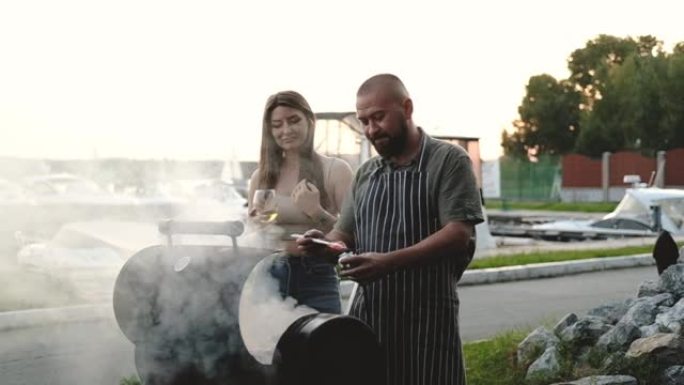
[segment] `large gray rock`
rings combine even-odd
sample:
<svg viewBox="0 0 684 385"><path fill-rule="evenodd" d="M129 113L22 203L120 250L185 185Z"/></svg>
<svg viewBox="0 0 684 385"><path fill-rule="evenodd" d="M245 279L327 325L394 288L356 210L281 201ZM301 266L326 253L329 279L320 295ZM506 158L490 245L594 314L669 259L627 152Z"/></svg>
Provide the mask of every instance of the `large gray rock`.
<svg viewBox="0 0 684 385"><path fill-rule="evenodd" d="M618 301L612 302L598 306L588 311L587 314L589 316L602 317L607 319L609 324L616 324L627 312L634 302L634 300L630 298L623 301Z"/></svg>
<svg viewBox="0 0 684 385"><path fill-rule="evenodd" d="M605 373L619 373L620 371L619 369L625 361L624 352L617 352L606 355L601 364L602 372Z"/></svg>
<svg viewBox="0 0 684 385"><path fill-rule="evenodd" d="M657 309L657 314L660 314L668 312L671 310L671 307L663 306L658 306Z"/></svg>
<svg viewBox="0 0 684 385"><path fill-rule="evenodd" d="M652 324L655 320L657 312L657 307L651 301L637 301L628 310L620 320L619 323L633 324L637 326L644 326Z"/></svg>
<svg viewBox="0 0 684 385"><path fill-rule="evenodd" d="M581 379L570 382L560 382L551 385L638 385L636 378L630 376L622 375L610 376L601 375L595 376L585 377Z"/></svg>
<svg viewBox="0 0 684 385"><path fill-rule="evenodd" d="M675 297L670 293L662 293L652 296L638 298L636 302L644 302L652 304L657 307L661 306L670 307L674 305L677 302Z"/></svg>
<svg viewBox="0 0 684 385"><path fill-rule="evenodd" d="M684 366L678 365L680 366L672 366L668 368L664 371L663 376L661 381L661 385L684 385Z"/></svg>
<svg viewBox="0 0 684 385"><path fill-rule="evenodd" d="M561 332L566 328L574 324L578 319L577 315L574 313L568 313L554 326L553 331L555 335L560 335Z"/></svg>
<svg viewBox="0 0 684 385"><path fill-rule="evenodd" d="M532 332L522 341L519 344L517 350L517 358L519 363L524 364L535 360L548 348L558 344L559 340L555 335L550 332L544 327L539 327Z"/></svg>
<svg viewBox="0 0 684 385"><path fill-rule="evenodd" d="M649 325L640 327L640 336L641 338L650 337L658 333L669 333L672 331L670 330L664 326L656 322L656 323Z"/></svg>
<svg viewBox="0 0 684 385"><path fill-rule="evenodd" d="M626 300L613 302L606 304L601 305L588 311L587 314L589 316L602 317L608 320L608 323L612 324L616 324L624 315L627 311L633 304L635 300L629 299Z"/></svg>
<svg viewBox="0 0 684 385"><path fill-rule="evenodd" d="M641 298L642 297L647 297L654 296L661 293L661 288L660 290L659 282L655 280L644 280L639 286L637 292L637 297Z"/></svg>
<svg viewBox="0 0 684 385"><path fill-rule="evenodd" d="M546 349L542 355L529 366L526 375L526 380L535 379L544 379L556 376L560 370L560 355L557 346L551 346Z"/></svg>
<svg viewBox="0 0 684 385"><path fill-rule="evenodd" d="M684 264L675 264L667 268L661 275L659 281L659 287L662 292L668 292L674 295L677 299L684 297Z"/></svg>
<svg viewBox="0 0 684 385"><path fill-rule="evenodd" d="M661 333L645 338L641 338L634 341L625 355L628 358L641 358L645 357L650 361L656 362L660 364L671 365L677 365L684 362L684 338L675 334L670 333L666 334Z"/></svg>
<svg viewBox="0 0 684 385"><path fill-rule="evenodd" d="M641 333L638 325L637 325L632 322L625 323L621 321L600 337L596 345L598 347L608 352L625 351L629 348L630 344L635 340L641 337Z"/></svg>
<svg viewBox="0 0 684 385"><path fill-rule="evenodd" d="M591 316L587 316L579 319L576 323L562 331L560 335L561 340L577 346L584 346L593 345L599 338L602 335L611 329L611 325L607 323L605 318Z"/></svg>
<svg viewBox="0 0 684 385"><path fill-rule="evenodd" d="M673 306L667 311L661 313L656 315L655 322L663 326L672 332L676 334L683 334L682 330L684 326L684 298L682 298Z"/></svg>

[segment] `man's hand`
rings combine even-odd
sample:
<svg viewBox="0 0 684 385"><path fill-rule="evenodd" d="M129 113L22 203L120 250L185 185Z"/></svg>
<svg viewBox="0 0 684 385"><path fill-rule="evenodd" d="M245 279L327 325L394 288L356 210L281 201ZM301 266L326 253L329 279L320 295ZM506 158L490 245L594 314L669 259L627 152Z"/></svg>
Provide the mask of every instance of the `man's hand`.
<svg viewBox="0 0 684 385"><path fill-rule="evenodd" d="M316 186L304 179L302 179L293 189L291 196L296 207L297 207L309 217L313 217L319 214L323 210L320 201L320 193Z"/></svg>
<svg viewBox="0 0 684 385"><path fill-rule="evenodd" d="M322 231L316 229L312 229L307 231L300 237L296 239L296 243L298 248L303 254L307 255L320 254L325 248L325 246L314 242L312 239L316 238L319 239L326 239Z"/></svg>
<svg viewBox="0 0 684 385"><path fill-rule="evenodd" d="M302 255L309 256L316 256L321 257L327 260L331 263L336 263L338 255L345 251L349 250L346 244L340 240L334 241L326 238L320 230L312 229L297 237L296 242L298 250Z"/></svg>
<svg viewBox="0 0 684 385"><path fill-rule="evenodd" d="M338 262L342 267L339 274L341 278L348 278L357 281L370 281L378 279L388 274L395 269L394 268L388 253L365 253L357 255L351 255L340 258Z"/></svg>

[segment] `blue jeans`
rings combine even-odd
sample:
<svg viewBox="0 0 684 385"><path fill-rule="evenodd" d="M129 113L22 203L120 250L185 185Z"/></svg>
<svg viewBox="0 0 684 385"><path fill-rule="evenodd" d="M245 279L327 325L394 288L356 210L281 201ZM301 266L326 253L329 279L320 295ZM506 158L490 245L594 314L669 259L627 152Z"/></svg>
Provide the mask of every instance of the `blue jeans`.
<svg viewBox="0 0 684 385"><path fill-rule="evenodd" d="M280 292L283 298L290 296L297 300L298 305L305 305L324 313L341 314L341 305L339 289L339 282L333 264L314 257L299 257L283 254L276 256L270 270L272 276L278 280Z"/></svg>

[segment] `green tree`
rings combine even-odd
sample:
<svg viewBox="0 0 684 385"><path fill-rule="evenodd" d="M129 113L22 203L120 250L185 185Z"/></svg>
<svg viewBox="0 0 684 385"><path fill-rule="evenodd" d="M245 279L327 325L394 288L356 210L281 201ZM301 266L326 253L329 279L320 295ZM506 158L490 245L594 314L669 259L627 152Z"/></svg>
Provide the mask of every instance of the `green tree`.
<svg viewBox="0 0 684 385"><path fill-rule="evenodd" d="M636 41L637 47L637 51L640 56L657 56L663 54L663 42L659 40L655 37L651 35L647 35L643 36L639 36Z"/></svg>
<svg viewBox="0 0 684 385"><path fill-rule="evenodd" d="M513 133L502 132L502 145L506 155L522 156L537 155L555 155L576 151L592 156L598 156L604 151L637 150L647 153L684 146L684 41L676 44L671 54L664 52L662 42L652 35L625 38L606 35L600 35L586 43L584 47L573 51L568 59L568 67L571 73L567 80L557 80L548 75L532 76L528 82L526 94L519 108L519 119L513 122Z"/></svg>
<svg viewBox="0 0 684 385"><path fill-rule="evenodd" d="M661 53L656 56L650 56L651 48L646 47L644 51L635 52L626 58L622 65L612 68L606 79L601 99L596 100L593 110L584 115L582 122L583 130L577 144L577 150L588 155L597 155L599 151L616 151L626 149L653 152L667 146L671 133L663 123L665 112L663 104L663 90L667 67L666 57Z"/></svg>
<svg viewBox="0 0 684 385"><path fill-rule="evenodd" d="M680 42L676 44L675 45L673 49L673 54L679 54L684 53L684 42Z"/></svg>
<svg viewBox="0 0 684 385"><path fill-rule="evenodd" d="M582 109L592 109L595 100L600 99L605 87L611 69L622 64L629 55L639 50L639 45L631 38L623 38L607 35L599 35L598 37L587 42L585 47L573 51L568 60L568 67L571 73L569 80L576 85L577 89L582 91L585 98ZM641 49L645 50L648 43L648 39L641 44Z"/></svg>
<svg viewBox="0 0 684 385"><path fill-rule="evenodd" d="M676 44L673 54L667 59L666 79L663 83L663 105L665 110L662 123L669 134L667 142L669 148L675 148L684 147L684 42Z"/></svg>
<svg viewBox="0 0 684 385"><path fill-rule="evenodd" d="M502 144L505 154L514 156L541 155L557 155L569 152L574 148L575 140L579 130L579 112L580 94L575 89L573 84L565 80L557 81L554 77L545 74L531 77L526 88L527 92L518 109L520 118L512 123L516 130L510 134L504 131L502 135Z"/></svg>

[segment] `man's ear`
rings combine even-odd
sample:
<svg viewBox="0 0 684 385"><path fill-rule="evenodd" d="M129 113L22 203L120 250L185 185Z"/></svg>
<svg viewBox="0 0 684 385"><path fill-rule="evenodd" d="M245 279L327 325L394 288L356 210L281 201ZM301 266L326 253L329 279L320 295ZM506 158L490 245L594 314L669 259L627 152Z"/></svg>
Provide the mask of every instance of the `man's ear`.
<svg viewBox="0 0 684 385"><path fill-rule="evenodd" d="M413 105L412 101L410 98L406 98L404 101L402 106L404 111L405 116L407 120L411 120L412 119Z"/></svg>

